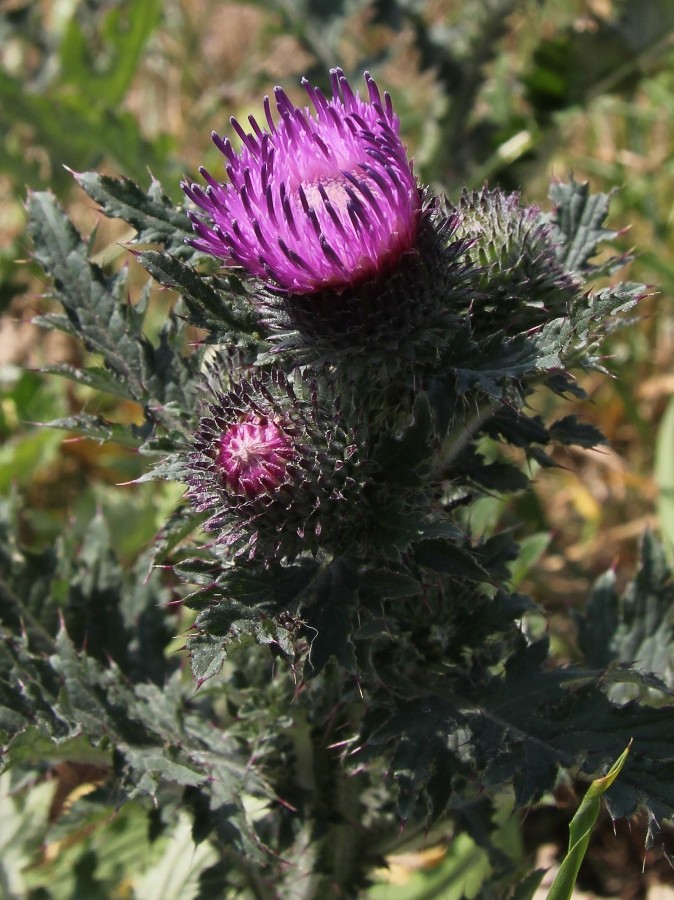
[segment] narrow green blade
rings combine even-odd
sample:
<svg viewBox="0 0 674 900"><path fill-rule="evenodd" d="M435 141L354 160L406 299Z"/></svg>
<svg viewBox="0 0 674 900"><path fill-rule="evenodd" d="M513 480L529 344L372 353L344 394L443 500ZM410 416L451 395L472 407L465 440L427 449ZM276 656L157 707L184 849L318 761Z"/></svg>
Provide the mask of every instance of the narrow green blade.
<svg viewBox="0 0 674 900"><path fill-rule="evenodd" d="M601 797L612 784L622 769L630 750L631 740L630 743L605 776L592 782L570 824L569 848L547 896L547 900L571 900L578 873L589 843L592 828L595 823L601 807Z"/></svg>

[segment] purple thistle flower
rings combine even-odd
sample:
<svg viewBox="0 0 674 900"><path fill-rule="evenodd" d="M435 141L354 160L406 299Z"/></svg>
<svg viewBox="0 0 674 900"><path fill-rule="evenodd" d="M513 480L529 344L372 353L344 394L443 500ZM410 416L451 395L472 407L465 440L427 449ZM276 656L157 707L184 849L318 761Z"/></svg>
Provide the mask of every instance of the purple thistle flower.
<svg viewBox="0 0 674 900"><path fill-rule="evenodd" d="M226 158L229 183L223 184L204 169L199 170L209 187L182 184L184 192L206 215L190 214L197 237L191 242L197 249L241 266L276 289L295 294L309 294L327 289L342 289L391 270L416 240L422 199L404 147L399 138L399 122L387 93L383 99L368 72L364 74L370 100L364 101L351 88L341 69L332 69L332 98L302 80L314 109L295 107L279 86L274 91L279 122L273 120L268 97L263 104L268 131L263 130L253 116L248 118L253 132L247 134L235 118L230 121L243 143L237 154L229 140L213 133L213 141Z"/></svg>
<svg viewBox="0 0 674 900"><path fill-rule="evenodd" d="M256 291L256 305L263 314L262 320L275 351L292 353L295 365L313 365L327 360L333 363L344 361L349 369L356 360L359 368L368 360L377 365L386 357L388 376L398 367L417 369L427 363L435 365L451 334L462 328L462 320L473 296L474 263L466 258L473 239L464 235L458 236L461 216L430 194L423 194L414 246L403 254L395 268L379 277L341 289L338 297L330 290L301 295L290 295L269 289Z"/></svg>

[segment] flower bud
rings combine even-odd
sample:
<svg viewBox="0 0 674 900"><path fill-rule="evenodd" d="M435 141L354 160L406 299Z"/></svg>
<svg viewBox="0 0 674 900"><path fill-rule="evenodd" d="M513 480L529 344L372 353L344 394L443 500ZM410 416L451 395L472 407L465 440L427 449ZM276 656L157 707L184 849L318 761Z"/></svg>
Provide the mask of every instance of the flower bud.
<svg viewBox="0 0 674 900"><path fill-rule="evenodd" d="M348 518L356 507L354 501L363 487L363 475L354 438L340 426L338 411L320 406L317 383L296 375L294 384L280 372L256 374L230 384L226 393L216 393L199 425L186 466L190 497L197 510L212 513L204 528L216 534L216 543L231 546L235 555L267 560L292 559L304 549L316 554L318 548L348 539Z"/></svg>
<svg viewBox="0 0 674 900"><path fill-rule="evenodd" d="M473 265L472 283L474 291L468 312L474 333L505 331L511 334L529 330L545 321L565 315L572 300L577 296L581 286L572 273L565 269L558 257L558 245L553 238L551 225L545 222L537 206L522 207L518 193L507 195L498 190L484 189L477 191L464 191L455 209L459 217L458 236L473 240L466 255L467 261Z"/></svg>

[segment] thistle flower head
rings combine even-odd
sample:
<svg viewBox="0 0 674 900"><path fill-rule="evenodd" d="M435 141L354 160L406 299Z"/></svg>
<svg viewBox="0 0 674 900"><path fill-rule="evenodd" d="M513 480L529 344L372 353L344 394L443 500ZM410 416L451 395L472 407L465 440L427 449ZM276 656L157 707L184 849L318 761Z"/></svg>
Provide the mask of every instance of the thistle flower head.
<svg viewBox="0 0 674 900"><path fill-rule="evenodd" d="M525 331L548 319L566 315L569 303L579 294L580 283L563 265L558 256L558 246L553 237L551 226L544 220L538 207L521 205L519 194L507 194L485 188L480 191L464 191L456 208L460 223L458 235L473 239L466 257L473 265L473 279L474 295L470 310L474 326L478 331L487 326L493 333L501 328L510 332Z"/></svg>
<svg viewBox="0 0 674 900"><path fill-rule="evenodd" d="M365 364L376 370L385 359L388 377L397 369L417 370L427 364L436 365L444 347L466 329L461 320L473 294L472 265L465 254L472 241L459 234L460 216L453 210L447 211L437 197L425 193L422 199L418 230L414 245L391 271L345 288L336 296L334 291L324 290L311 294L289 295L268 289L258 292L256 301L275 351L292 353L295 365L312 365L319 361L346 362L346 372L360 371Z"/></svg>
<svg viewBox="0 0 674 900"><path fill-rule="evenodd" d="M231 122L243 145L237 153L228 139L213 134L213 140L226 159L227 183L222 183L204 169L199 170L208 186L182 184L183 190L202 212L191 217L197 237L192 242L197 249L241 266L276 289L295 294L309 294L329 288L338 289L355 284L391 268L415 241L420 209L420 193L398 133L399 123L387 93L382 98L374 81L366 72L367 100L354 93L340 68L331 70L332 95L329 99L304 79L303 84L314 109L295 107L280 87L274 90L278 119L275 123L268 97L263 100L267 131L251 116L249 120L252 131L247 133L234 118Z"/></svg>
<svg viewBox="0 0 674 900"><path fill-rule="evenodd" d="M236 556L247 553L250 558L291 559L304 550L314 551L344 535L347 515L358 505L353 503L363 486L363 474L354 440L339 424L339 414L321 407L316 382L307 382L298 374L295 387L282 372L257 374L230 384L226 393L215 393L200 423L185 467L190 498L197 510L211 513L205 528L217 534L216 542L231 546Z"/></svg>

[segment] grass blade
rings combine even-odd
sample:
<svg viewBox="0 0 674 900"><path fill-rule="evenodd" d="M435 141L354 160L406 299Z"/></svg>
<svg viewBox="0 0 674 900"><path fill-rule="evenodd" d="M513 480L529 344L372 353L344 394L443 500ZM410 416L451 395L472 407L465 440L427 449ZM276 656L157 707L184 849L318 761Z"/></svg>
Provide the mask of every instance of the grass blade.
<svg viewBox="0 0 674 900"><path fill-rule="evenodd" d="M631 745L630 743L605 776L592 782L580 806L570 824L569 848L547 896L547 900L571 900L579 869L589 844L591 832L601 807L601 797L611 785L621 771L629 753Z"/></svg>

